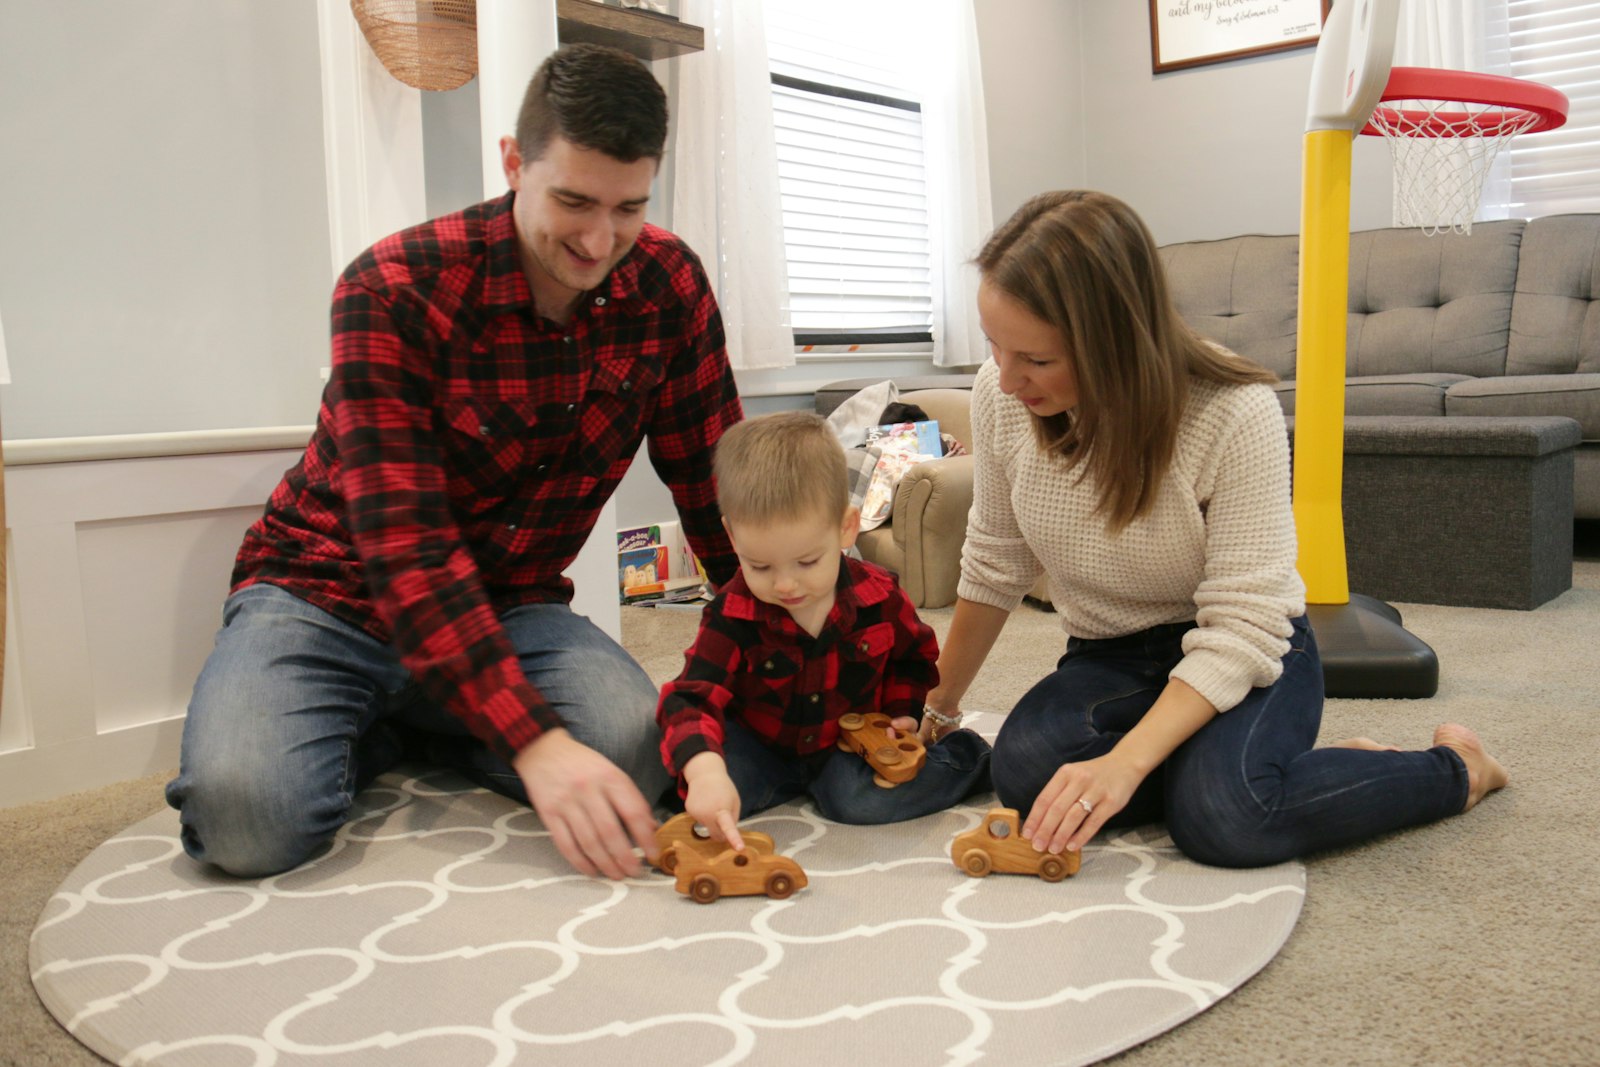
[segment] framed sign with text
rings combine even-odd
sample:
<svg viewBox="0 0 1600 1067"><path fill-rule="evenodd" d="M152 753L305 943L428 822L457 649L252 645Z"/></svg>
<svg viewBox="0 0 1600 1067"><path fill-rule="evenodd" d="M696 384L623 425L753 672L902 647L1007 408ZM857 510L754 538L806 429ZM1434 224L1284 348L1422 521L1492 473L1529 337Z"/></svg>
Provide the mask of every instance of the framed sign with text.
<svg viewBox="0 0 1600 1067"><path fill-rule="evenodd" d="M1150 0L1150 11L1153 72L1158 73L1315 45L1332 0Z"/></svg>

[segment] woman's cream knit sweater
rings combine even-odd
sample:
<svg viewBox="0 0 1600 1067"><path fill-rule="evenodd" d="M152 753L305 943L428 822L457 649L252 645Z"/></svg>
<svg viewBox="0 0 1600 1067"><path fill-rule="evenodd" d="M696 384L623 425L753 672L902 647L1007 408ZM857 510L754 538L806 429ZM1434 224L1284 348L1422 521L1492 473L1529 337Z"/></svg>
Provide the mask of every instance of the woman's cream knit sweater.
<svg viewBox="0 0 1600 1067"><path fill-rule="evenodd" d="M1270 685L1279 676L1293 619L1305 611L1305 589L1296 569L1296 544L1290 497L1290 463L1284 420L1272 389L1263 385L1233 386L1195 380L1180 427L1174 459L1151 510L1114 536L1095 513L1099 486L1066 461L1039 450L1025 405L999 392L997 367L991 360L977 374L972 403L975 468L974 500L962 560L959 596L1010 611L1044 571L1049 574L1054 602L1067 634L1092 639L1122 636L1160 624L1195 620L1199 626L1183 638L1184 657L1172 672L1223 712L1238 703L1252 687Z"/></svg>

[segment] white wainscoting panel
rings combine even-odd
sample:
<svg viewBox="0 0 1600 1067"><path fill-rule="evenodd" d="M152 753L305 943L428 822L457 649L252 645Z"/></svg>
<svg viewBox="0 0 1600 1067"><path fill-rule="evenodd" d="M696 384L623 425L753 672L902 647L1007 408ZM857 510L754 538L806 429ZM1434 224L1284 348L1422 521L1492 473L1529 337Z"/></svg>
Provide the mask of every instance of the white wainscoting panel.
<svg viewBox="0 0 1600 1067"><path fill-rule="evenodd" d="M212 643L239 539L300 449L17 464L8 449L6 484L10 541L4 693L0 711L0 807L34 802L176 767L183 715L194 680Z"/></svg>
<svg viewBox="0 0 1600 1067"><path fill-rule="evenodd" d="M182 722L194 681L211 647L240 539L285 471L297 461L311 427L280 427L247 431L7 442L5 482L9 543L3 692L0 696L0 808L35 802L177 767ZM583 551L566 573L576 584L573 607L620 641L615 562L615 501L608 503Z"/></svg>

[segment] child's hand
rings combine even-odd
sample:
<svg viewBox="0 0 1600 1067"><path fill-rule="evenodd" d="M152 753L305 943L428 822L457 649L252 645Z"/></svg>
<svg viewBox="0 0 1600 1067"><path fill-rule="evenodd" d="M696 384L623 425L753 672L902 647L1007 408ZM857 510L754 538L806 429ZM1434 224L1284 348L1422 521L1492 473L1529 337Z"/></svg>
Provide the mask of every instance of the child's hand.
<svg viewBox="0 0 1600 1067"><path fill-rule="evenodd" d="M744 844L736 826L740 810L740 798L736 787L726 772L722 758L712 753L700 753L684 768L688 789L685 801L685 810L698 822L707 828L713 839L726 841L734 849L743 850Z"/></svg>
<svg viewBox="0 0 1600 1067"><path fill-rule="evenodd" d="M918 729L918 722L910 716L899 716L891 719L889 732L891 737L895 737L903 735L909 736L917 734Z"/></svg>

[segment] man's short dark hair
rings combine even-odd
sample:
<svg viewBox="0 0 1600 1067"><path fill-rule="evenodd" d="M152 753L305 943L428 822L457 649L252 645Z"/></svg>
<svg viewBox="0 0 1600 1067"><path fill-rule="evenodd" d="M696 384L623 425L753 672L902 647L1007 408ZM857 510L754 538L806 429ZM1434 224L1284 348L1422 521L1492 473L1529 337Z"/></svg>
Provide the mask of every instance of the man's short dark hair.
<svg viewBox="0 0 1600 1067"><path fill-rule="evenodd" d="M580 147L600 151L626 164L643 158L662 159L667 131L667 102L665 92L647 66L637 58L617 48L591 44L573 44L558 48L540 65L529 83L519 114L516 131L518 148L525 163L539 159L553 138L559 136Z"/></svg>

